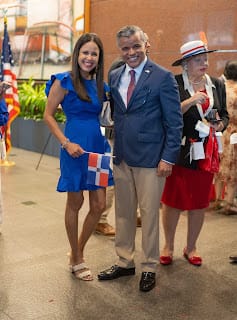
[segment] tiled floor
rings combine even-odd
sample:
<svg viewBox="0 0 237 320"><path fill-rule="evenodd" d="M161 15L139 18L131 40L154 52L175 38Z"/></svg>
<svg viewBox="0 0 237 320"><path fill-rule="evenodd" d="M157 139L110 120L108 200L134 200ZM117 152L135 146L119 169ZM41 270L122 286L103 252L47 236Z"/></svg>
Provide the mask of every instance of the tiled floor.
<svg viewBox="0 0 237 320"><path fill-rule="evenodd" d="M59 159L47 156L43 157L38 170L35 169L41 155L24 150L13 148L8 159L15 162L15 166L1 166L4 209L4 218L0 240L0 320L105 320L109 319L148 320L152 319L175 320L210 320L214 319L237 320L237 305L236 301L237 285L237 265L231 265L228 260L229 253L237 253L237 216L225 216L212 212L207 212L205 224L199 242L199 250L205 260L201 268L190 266L182 256L182 249L185 245L186 231L186 215L182 215L177 231L174 264L167 267L158 266L157 287L149 293L139 292L138 287L140 275L140 253L141 229L137 228L136 249L137 274L133 277L127 277L107 282L92 281L86 282L75 280L68 271L68 260L67 253L69 249L64 227L65 194L56 193L55 188L59 173ZM86 260L96 278L97 273L115 262L114 239L94 234L89 241L86 250ZM80 218L81 222L86 212L87 197ZM114 224L114 212L109 216L110 224ZM163 233L161 227L161 245L163 244Z"/></svg>

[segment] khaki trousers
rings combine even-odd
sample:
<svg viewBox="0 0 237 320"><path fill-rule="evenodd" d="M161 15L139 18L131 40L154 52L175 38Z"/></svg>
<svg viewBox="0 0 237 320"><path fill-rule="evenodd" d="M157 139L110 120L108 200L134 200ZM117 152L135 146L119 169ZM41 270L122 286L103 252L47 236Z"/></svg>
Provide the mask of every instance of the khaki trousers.
<svg viewBox="0 0 237 320"><path fill-rule="evenodd" d="M114 165L113 169L115 182L115 213L116 229L115 244L116 252L119 258L118 265L125 268L130 268L135 266L134 258L135 250L136 221L137 215L137 208L139 205L142 222L142 246L141 269L142 272L156 272L159 255L159 214L160 200L164 185L165 179L157 176L157 168L148 168L130 167L124 161L119 165Z"/></svg>
<svg viewBox="0 0 237 320"><path fill-rule="evenodd" d="M100 218L99 223L108 223L108 216L112 210L113 203L114 199L114 186L108 186L106 189L106 209L102 214Z"/></svg>

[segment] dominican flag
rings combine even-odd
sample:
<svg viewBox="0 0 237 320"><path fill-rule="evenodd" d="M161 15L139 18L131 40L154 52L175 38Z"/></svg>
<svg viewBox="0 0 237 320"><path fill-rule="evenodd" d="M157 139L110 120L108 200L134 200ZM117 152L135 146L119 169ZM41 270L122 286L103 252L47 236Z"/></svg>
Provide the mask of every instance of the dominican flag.
<svg viewBox="0 0 237 320"><path fill-rule="evenodd" d="M5 137L7 154L10 150L11 146L11 138L10 127L12 122L18 115L20 113L20 109L18 95L17 82L15 73L11 70L14 65L14 62L11 49L10 41L7 29L7 19L8 18L4 17L4 33L3 37L2 48L0 68L0 81L6 81L11 84L11 88L7 89L5 95L4 94L5 99L8 109L9 115L9 119L7 124L5 128L2 127L2 135Z"/></svg>
<svg viewBox="0 0 237 320"><path fill-rule="evenodd" d="M88 167L87 184L90 184L98 186L107 187L108 185L109 175L110 163L110 159L111 157L106 155L95 153L89 153L88 160Z"/></svg>

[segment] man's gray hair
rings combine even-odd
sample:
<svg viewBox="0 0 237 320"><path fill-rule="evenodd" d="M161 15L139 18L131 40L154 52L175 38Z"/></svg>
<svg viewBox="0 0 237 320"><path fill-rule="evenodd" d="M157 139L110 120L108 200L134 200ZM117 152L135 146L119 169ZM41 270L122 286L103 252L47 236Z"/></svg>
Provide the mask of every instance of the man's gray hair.
<svg viewBox="0 0 237 320"><path fill-rule="evenodd" d="M141 28L135 25L128 25L123 27L117 32L116 39L117 41L117 45L121 37L129 37L133 35L137 32L139 32L141 37L141 40L144 42L148 41L147 40L147 38L145 34Z"/></svg>

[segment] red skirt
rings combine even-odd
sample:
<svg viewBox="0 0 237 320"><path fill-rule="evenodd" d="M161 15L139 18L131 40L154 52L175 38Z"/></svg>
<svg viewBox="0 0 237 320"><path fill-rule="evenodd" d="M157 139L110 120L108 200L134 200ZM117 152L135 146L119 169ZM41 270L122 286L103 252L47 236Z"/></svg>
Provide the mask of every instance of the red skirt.
<svg viewBox="0 0 237 320"><path fill-rule="evenodd" d="M171 207L182 210L191 210L207 208L209 206L211 189L213 181L214 174L206 171L195 170L175 165L173 165L172 175L166 178L166 182L162 196L161 202Z"/></svg>

